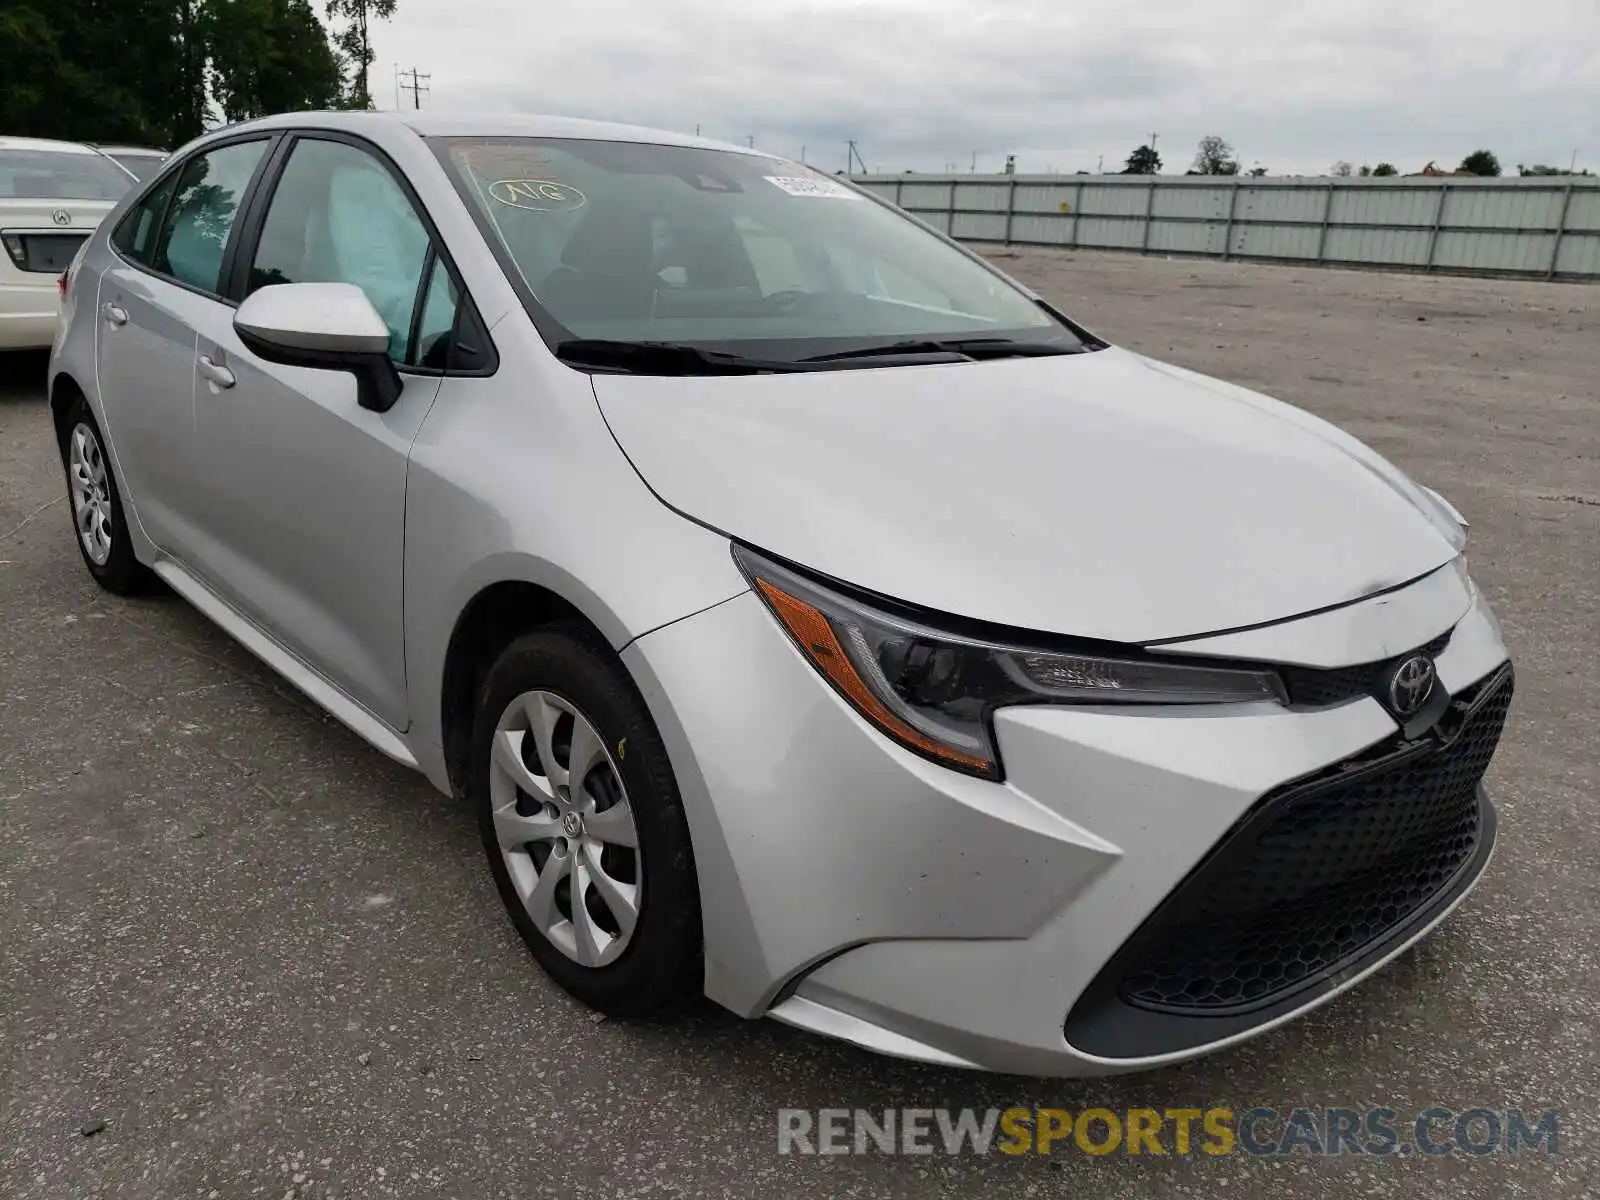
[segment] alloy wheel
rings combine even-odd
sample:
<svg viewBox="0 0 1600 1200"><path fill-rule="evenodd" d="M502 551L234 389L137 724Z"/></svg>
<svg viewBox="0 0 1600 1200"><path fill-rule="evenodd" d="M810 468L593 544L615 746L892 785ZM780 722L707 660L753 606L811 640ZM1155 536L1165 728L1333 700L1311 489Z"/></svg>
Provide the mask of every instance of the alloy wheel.
<svg viewBox="0 0 1600 1200"><path fill-rule="evenodd" d="M105 566L112 552L113 513L105 458L94 428L80 421L70 433L69 473L76 528L86 554L96 566Z"/></svg>
<svg viewBox="0 0 1600 1200"><path fill-rule="evenodd" d="M570 702L548 691L529 691L512 700L499 719L491 748L490 792L495 837L518 898L540 933L567 957L588 968L612 964L627 948L638 922L642 890L637 827L626 789L604 742L594 725Z"/></svg>

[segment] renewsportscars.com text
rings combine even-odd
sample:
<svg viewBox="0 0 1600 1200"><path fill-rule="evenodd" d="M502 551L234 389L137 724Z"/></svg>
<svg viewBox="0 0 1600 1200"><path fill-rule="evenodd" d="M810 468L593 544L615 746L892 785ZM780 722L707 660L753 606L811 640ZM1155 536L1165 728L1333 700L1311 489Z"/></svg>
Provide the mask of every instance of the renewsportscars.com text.
<svg viewBox="0 0 1600 1200"><path fill-rule="evenodd" d="M1538 1153L1560 1153L1560 1117L1555 1110L1469 1108L1461 1111L1435 1106L1408 1115L1387 1107L1255 1108L1239 1112L1226 1107L1192 1108L1070 1109L1015 1107L1007 1109L780 1109L777 1119L778 1153L788 1155L921 1155L1056 1154L1176 1156L1278 1155L1398 1157Z"/></svg>

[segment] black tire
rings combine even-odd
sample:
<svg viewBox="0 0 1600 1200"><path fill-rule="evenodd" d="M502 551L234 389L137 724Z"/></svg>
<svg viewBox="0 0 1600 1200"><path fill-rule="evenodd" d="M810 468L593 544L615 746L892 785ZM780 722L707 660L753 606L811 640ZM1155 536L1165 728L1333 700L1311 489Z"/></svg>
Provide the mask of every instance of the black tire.
<svg viewBox="0 0 1600 1200"><path fill-rule="evenodd" d="M104 457L105 440L85 398L80 395L73 401L62 429L60 451L68 489L68 512L72 527L73 539L90 574L103 589L118 595L136 594L147 589L154 576L135 556L129 529L116 480L107 458L104 466L106 498L110 516L110 553L103 563L97 563L90 554L79 531L73 497L74 489L70 456L75 431L82 425L91 432L99 454Z"/></svg>
<svg viewBox="0 0 1600 1200"><path fill-rule="evenodd" d="M703 994L703 948L698 886L687 822L665 747L643 701L612 650L584 624L563 621L519 637L498 656L479 691L473 734L469 796L477 811L486 856L506 910L536 960L564 990L591 1007L614 1017L651 1016L678 1009ZM639 914L630 942L615 961L597 968L580 964L555 947L529 916L515 890L494 829L490 783L492 742L501 716L520 695L534 690L552 692L582 711L604 741L631 805L638 836Z"/></svg>

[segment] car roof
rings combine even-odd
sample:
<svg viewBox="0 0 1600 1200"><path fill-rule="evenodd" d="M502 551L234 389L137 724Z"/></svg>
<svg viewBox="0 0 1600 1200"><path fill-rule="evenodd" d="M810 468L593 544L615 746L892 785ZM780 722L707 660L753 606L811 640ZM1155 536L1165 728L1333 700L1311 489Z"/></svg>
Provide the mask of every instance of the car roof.
<svg viewBox="0 0 1600 1200"><path fill-rule="evenodd" d="M23 150L88 154L93 155L97 152L83 143L23 137L0 137L0 150Z"/></svg>
<svg viewBox="0 0 1600 1200"><path fill-rule="evenodd" d="M638 142L733 151L757 157L771 158L775 156L748 147L677 132L632 125L564 116L529 114L460 114L429 111L334 111L283 114L228 127L230 133L249 128L267 129L305 127L346 130L357 133L377 127L406 128L423 137L540 137Z"/></svg>
<svg viewBox="0 0 1600 1200"><path fill-rule="evenodd" d="M167 151L151 147L115 144L103 144L95 143L90 144L92 148L106 154L121 154L130 156L164 158L168 155Z"/></svg>

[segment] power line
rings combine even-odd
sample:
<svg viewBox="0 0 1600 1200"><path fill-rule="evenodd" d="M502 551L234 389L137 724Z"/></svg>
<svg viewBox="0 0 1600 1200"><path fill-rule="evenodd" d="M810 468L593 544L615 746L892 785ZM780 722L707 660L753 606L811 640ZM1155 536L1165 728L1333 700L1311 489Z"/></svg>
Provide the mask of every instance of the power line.
<svg viewBox="0 0 1600 1200"><path fill-rule="evenodd" d="M428 83L431 79L431 74L420 73L414 66L409 72L402 71L398 73L399 91L410 91L413 97L414 109L421 109L421 96L432 91ZM406 82L408 76L410 83Z"/></svg>

